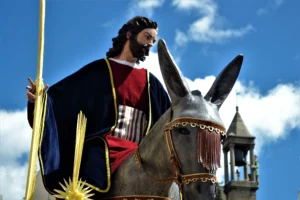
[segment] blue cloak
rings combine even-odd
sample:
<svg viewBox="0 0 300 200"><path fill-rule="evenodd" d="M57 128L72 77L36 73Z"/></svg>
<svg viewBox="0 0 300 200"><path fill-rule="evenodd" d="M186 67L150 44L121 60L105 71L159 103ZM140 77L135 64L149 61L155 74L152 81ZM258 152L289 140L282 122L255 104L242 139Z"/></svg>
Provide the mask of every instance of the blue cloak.
<svg viewBox="0 0 300 200"><path fill-rule="evenodd" d="M117 123L118 113L117 99L113 81L113 77L108 59L100 59L88 64L73 74L67 77L50 87L46 95L45 116L44 131L41 137L41 145L39 151L39 157L44 185L49 193L54 194L54 189L61 189L59 182L63 183L63 179L67 180L72 177L74 157L77 119L77 115L81 110L87 118L87 123L86 134L79 177L90 187L99 192L107 192L110 188L110 179L111 175L110 171L109 152L109 148L104 136L112 131ZM160 117L171 105L167 94L158 79L148 71L147 76L149 100L149 118L148 131ZM34 106L32 103L28 103L28 118L31 125L33 120L32 114Z"/></svg>

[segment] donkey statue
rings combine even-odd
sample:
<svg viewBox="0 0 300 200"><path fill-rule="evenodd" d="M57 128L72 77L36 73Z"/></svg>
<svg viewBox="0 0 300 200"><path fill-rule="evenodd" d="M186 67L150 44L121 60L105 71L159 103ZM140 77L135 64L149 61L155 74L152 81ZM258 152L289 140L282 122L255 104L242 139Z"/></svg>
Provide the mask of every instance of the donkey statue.
<svg viewBox="0 0 300 200"><path fill-rule="evenodd" d="M172 105L156 123L134 153L123 162L114 173L111 178L111 187L108 193L102 194L98 193L90 198L95 199L145 199L158 199L211 200L215 199L216 189L216 169L220 167L221 145L222 140L226 137L224 125L219 115L219 110L225 100L230 92L237 79L243 60L243 56L239 55L232 60L217 77L207 94L203 95L199 90L190 91L185 81L167 48L166 43L162 40L158 40L158 54L160 67Z"/></svg>
<svg viewBox="0 0 300 200"><path fill-rule="evenodd" d="M161 117L143 140L134 154L122 163L112 177L112 183L110 191L104 197L126 196L136 194L141 195L169 197L174 200L176 195L169 192L173 182L178 185L181 198L188 200L211 200L215 198L216 191L215 186L216 178L215 176L217 168L220 167L221 142L226 132L218 111L224 101L230 92L237 79L243 60L243 56L239 55L232 61L227 66L218 76L208 92L204 97L199 90L190 91L185 81L167 48L166 43L162 40L158 40L158 54L160 67L172 104L171 108Z"/></svg>

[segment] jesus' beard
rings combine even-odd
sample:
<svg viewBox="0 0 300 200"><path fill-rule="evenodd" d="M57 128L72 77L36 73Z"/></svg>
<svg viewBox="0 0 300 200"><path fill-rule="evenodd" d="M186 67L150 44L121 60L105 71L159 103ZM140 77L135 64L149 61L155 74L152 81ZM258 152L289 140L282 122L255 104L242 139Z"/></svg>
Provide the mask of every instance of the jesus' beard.
<svg viewBox="0 0 300 200"><path fill-rule="evenodd" d="M136 38L132 38L130 41L130 45L129 46L131 51L133 55L136 59L136 63L139 64L139 61L144 61L149 54L149 46L144 44L139 43Z"/></svg>

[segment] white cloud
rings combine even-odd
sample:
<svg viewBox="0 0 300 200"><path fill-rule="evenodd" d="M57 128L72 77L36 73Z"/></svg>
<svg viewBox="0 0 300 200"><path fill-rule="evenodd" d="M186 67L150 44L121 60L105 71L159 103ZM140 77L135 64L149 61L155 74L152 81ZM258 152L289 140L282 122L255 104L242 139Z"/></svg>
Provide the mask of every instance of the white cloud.
<svg viewBox="0 0 300 200"><path fill-rule="evenodd" d="M216 43L220 43L228 39L241 37L253 29L252 25L248 25L245 27L238 29L234 29L218 30L210 27L210 25L204 29L200 26L203 26L203 19L199 19L201 20L194 22L190 27L189 33L192 39L199 42ZM201 29L204 30L202 32Z"/></svg>
<svg viewBox="0 0 300 200"><path fill-rule="evenodd" d="M172 0L171 4L177 8L177 9L189 12L193 11L202 16L192 23L186 33L180 30L176 30L175 37L175 42L177 46L183 46L190 40L199 42L214 43L219 43L232 38L237 38L243 36L254 29L251 24L235 29L225 28L221 27L223 18L218 16L218 7L214 0ZM162 6L166 0L145 0L141 1L133 0L129 10L130 18L140 12L149 17L153 15L155 9Z"/></svg>
<svg viewBox="0 0 300 200"><path fill-rule="evenodd" d="M269 0L267 5L263 7L258 9L256 13L258 13L256 14L260 16L263 15L267 14L271 11L273 11L279 8L284 2L284 0Z"/></svg>
<svg viewBox="0 0 300 200"><path fill-rule="evenodd" d="M175 42L177 46L183 46L189 42L187 41L192 41L210 43L218 43L223 42L229 39L234 38L242 37L249 32L254 30L253 26L249 24L245 26L234 29L226 28L222 27L223 18L218 15L218 7L214 0L172 0L172 5L178 9L189 12L193 11L200 15L200 17L190 25L189 29L185 32L176 29L175 38ZM149 17L152 17L155 9L162 6L166 0L144 0L140 1L136 0L133 0L129 9L129 17L132 17L140 13ZM277 0L277 4L281 4L281 0Z"/></svg>
<svg viewBox="0 0 300 200"><path fill-rule="evenodd" d="M256 152L259 153L262 146L266 143L273 142L279 139L284 138L288 136L289 131L295 128L300 128L300 87L292 84L279 84L274 88L269 91L264 97L258 91L254 89L250 86L240 85L240 90L238 87L238 91L242 91L238 98L239 103L240 107L240 112L249 129L250 133L256 136L257 145Z"/></svg>
<svg viewBox="0 0 300 200"><path fill-rule="evenodd" d="M154 9L162 6L165 0L133 0L131 4L133 5L131 7L130 5L129 13L130 17L132 17L136 15L137 13L141 13L143 14L141 15L146 15L147 17L151 17L153 14Z"/></svg>
<svg viewBox="0 0 300 200"><path fill-rule="evenodd" d="M0 160L0 164L16 164L18 157L23 154L27 152L30 147L31 139L31 130L26 120L27 119L26 110L18 111L8 111L0 110L0 148L1 149L0 154L1 159ZM15 150L11 151L12 147Z"/></svg>
<svg viewBox="0 0 300 200"><path fill-rule="evenodd" d="M31 141L31 129L28 124L27 119L26 110L14 111L10 111L0 110L0 194L3 194L4 199L17 200L21 199L25 196L25 191L27 172L27 164L21 165L19 161L20 157L25 154L29 152Z"/></svg>
<svg viewBox="0 0 300 200"><path fill-rule="evenodd" d="M22 166L16 165L1 165L0 168L0 194L2 194L5 200L21 200L25 195L26 180L27 174L27 165Z"/></svg>
<svg viewBox="0 0 300 200"><path fill-rule="evenodd" d="M187 43L187 40L198 41L196 42L213 43L219 43L232 38L242 37L243 36L254 29L250 24L244 27L233 29L224 28L220 25L222 25L222 18L218 14L218 7L214 0L173 0L171 4L177 8L177 9L187 11L193 11L197 12L201 16L197 20L192 23L186 33L184 33L181 31L176 31L175 41L178 46ZM184 41L184 43L181 42Z"/></svg>
<svg viewBox="0 0 300 200"><path fill-rule="evenodd" d="M177 30L176 31L175 39L177 46L183 46L188 42L188 38L186 34L181 31Z"/></svg>
<svg viewBox="0 0 300 200"><path fill-rule="evenodd" d="M179 9L188 11L193 9L198 11L202 14L209 15L215 15L217 8L217 4L213 3L215 2L211 0L173 0L171 4Z"/></svg>

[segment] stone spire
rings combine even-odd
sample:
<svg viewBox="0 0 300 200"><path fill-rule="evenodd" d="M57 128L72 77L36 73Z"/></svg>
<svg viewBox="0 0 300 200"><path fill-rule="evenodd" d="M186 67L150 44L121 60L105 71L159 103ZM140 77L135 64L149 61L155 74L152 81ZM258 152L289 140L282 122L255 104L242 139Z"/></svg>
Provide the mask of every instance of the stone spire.
<svg viewBox="0 0 300 200"><path fill-rule="evenodd" d="M232 135L244 137L253 137L248 130L248 129L243 120L239 112L239 109L237 105L236 107L236 113L228 129L227 134L228 135Z"/></svg>

